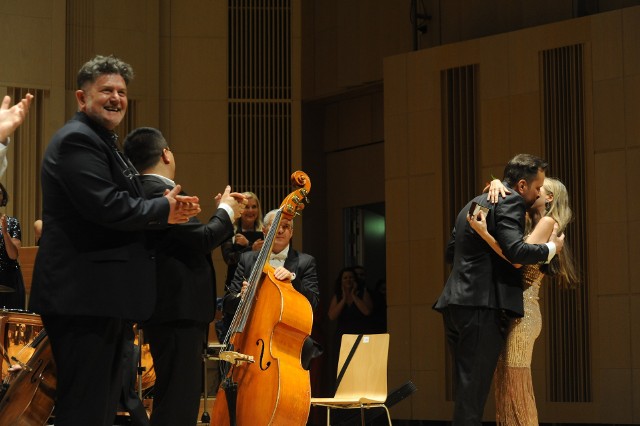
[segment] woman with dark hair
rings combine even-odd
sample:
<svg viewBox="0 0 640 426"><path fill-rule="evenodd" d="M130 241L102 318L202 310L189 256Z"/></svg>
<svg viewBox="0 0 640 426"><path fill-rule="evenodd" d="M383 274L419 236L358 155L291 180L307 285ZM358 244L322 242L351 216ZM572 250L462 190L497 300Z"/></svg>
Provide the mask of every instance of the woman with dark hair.
<svg viewBox="0 0 640 426"><path fill-rule="evenodd" d="M373 310L373 301L364 283L359 280L354 268L347 267L342 269L339 274L335 284L335 293L331 300L328 312L329 319L337 321L337 328L336 333L339 337L343 334L353 334L368 333L371 326L371 321L369 317Z"/></svg>
<svg viewBox="0 0 640 426"><path fill-rule="evenodd" d="M25 309L25 289L18 259L18 255L21 244L21 231L19 222L17 218L8 216L3 214L0 220L2 239L0 239L0 308L19 309ZM7 191L4 186L0 183L0 207L5 207L9 200Z"/></svg>
<svg viewBox="0 0 640 426"><path fill-rule="evenodd" d="M336 322L336 330L333 338L331 356L330 360L333 367L333 371L337 371L337 367L341 343L342 334L365 334L374 332L375 325L371 316L374 307L372 298L366 287L365 283L360 280L354 267L345 267L339 273L335 283L335 291L330 303L328 314L329 319Z"/></svg>

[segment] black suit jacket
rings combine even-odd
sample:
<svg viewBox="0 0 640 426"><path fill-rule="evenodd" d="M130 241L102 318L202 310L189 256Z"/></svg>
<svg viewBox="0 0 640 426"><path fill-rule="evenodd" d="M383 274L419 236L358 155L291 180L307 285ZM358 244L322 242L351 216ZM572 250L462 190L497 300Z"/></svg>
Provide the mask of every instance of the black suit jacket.
<svg viewBox="0 0 640 426"><path fill-rule="evenodd" d="M312 309L316 308L319 298L319 292L316 263L314 256L295 251L290 247L284 266L289 271L296 274L295 278L292 282L293 287L299 292L305 296L311 305ZM223 302L224 312L233 316L239 303L239 299L235 296L242 290L242 282L250 275L259 253L258 251L244 252L240 257L234 277L229 286L226 290Z"/></svg>
<svg viewBox="0 0 640 426"><path fill-rule="evenodd" d="M442 293L434 306L435 310L441 310L450 305L455 305L502 309L512 316L523 316L523 302L521 276L520 271L496 254L490 246L471 228L466 219L470 206L473 201L490 208L487 218L488 231L498 242L504 254L512 263L531 264L546 261L548 256L548 247L544 244L526 244L523 239L526 206L524 200L519 194L512 190L511 194L494 205L487 204L486 194L479 195L469 202L458 214L451 238L447 246L445 257L448 262L453 262L453 267Z"/></svg>
<svg viewBox="0 0 640 426"><path fill-rule="evenodd" d="M155 311L147 324L186 319L207 323L214 319L215 311L215 273L211 259L211 251L233 235L233 226L228 214L224 209L218 209L208 223L203 224L193 217L187 224L171 225L165 230L152 231L152 238L157 246L157 299ZM147 198L161 197L166 189L172 189L162 179L152 175L144 175L140 177Z"/></svg>
<svg viewBox="0 0 640 426"><path fill-rule="evenodd" d="M44 229L35 263L30 300L30 309L40 314L102 316L137 320L149 318L155 303L155 253L146 236L145 230L167 227L169 201L163 198L148 200L142 198L141 186L132 175L123 156L116 152L113 133L92 122L84 113L77 113L74 118L65 124L53 137L46 150L41 171Z"/></svg>

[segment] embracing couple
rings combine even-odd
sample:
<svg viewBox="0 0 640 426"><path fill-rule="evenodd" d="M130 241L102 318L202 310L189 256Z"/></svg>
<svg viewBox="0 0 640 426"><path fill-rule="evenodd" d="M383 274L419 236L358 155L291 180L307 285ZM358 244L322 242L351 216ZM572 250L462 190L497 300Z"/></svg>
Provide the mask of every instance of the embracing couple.
<svg viewBox="0 0 640 426"><path fill-rule="evenodd" d="M552 270L566 282L575 282L576 276L567 253L563 253L564 241L563 230L571 218L566 189L560 181L545 177L547 162L530 154L518 154L505 167L503 182L494 181L488 194L479 195L469 202L457 216L454 229L446 250L446 260L454 266L434 309L443 314L445 333L453 356L455 373L453 425L480 425L484 408L495 370L497 387L511 381L504 375L516 375L517 389L496 389L497 423L502 424L537 424L537 416L531 383L530 364L533 344L540 331L541 320L537 297L537 291L543 276ZM517 337L519 342L508 341Z"/></svg>

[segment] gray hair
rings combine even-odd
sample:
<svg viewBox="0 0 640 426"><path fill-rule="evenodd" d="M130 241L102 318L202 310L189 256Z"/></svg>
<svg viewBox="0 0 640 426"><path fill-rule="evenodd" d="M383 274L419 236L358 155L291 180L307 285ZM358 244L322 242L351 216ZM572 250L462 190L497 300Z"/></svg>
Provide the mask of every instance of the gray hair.
<svg viewBox="0 0 640 426"><path fill-rule="evenodd" d="M98 77L102 75L115 74L119 74L124 80L127 85L134 77L133 69L130 65L112 55L106 56L98 55L84 64L80 69L77 75L77 88L82 89L85 84L91 82L95 82Z"/></svg>
<svg viewBox="0 0 640 426"><path fill-rule="evenodd" d="M270 227L276 214L280 209L274 209L270 211L264 216L263 222L265 227ZM291 228L293 231L293 220L291 220Z"/></svg>

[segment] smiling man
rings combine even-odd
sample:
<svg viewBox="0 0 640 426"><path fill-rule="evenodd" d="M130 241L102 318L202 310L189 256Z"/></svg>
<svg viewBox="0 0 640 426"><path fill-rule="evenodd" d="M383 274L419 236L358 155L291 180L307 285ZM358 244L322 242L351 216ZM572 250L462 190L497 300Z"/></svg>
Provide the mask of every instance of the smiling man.
<svg viewBox="0 0 640 426"><path fill-rule="evenodd" d="M131 66L112 56L97 56L82 66L78 74L76 97L79 111L53 137L46 150L41 171L44 228L35 264L29 308L40 314L49 338L57 370L56 403L56 425L112 425L121 391L123 348L132 323L150 317L155 304L156 267L155 250L148 240L145 230L166 228L169 224L186 222L200 211L197 197L179 196L179 185L161 197L149 200L145 199L135 169L117 147L115 130L128 110L127 85L133 77Z"/></svg>

